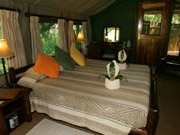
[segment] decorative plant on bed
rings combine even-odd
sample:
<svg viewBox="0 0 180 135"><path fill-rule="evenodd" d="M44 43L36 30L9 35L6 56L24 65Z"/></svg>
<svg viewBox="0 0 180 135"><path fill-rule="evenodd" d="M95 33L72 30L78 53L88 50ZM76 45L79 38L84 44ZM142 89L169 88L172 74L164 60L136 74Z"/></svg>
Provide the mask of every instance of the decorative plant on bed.
<svg viewBox="0 0 180 135"><path fill-rule="evenodd" d="M123 77L125 76L120 75L119 66L115 60L113 60L113 61L109 63L106 67L107 67L107 75L105 74L100 75L99 78L104 77L105 77L105 87L112 90L113 89L119 89L120 87L120 80L121 80L126 77Z"/></svg>
<svg viewBox="0 0 180 135"><path fill-rule="evenodd" d="M125 70L126 68L126 63L127 55L125 51L126 50L121 50L120 52L119 50L118 57L119 66L120 70Z"/></svg>

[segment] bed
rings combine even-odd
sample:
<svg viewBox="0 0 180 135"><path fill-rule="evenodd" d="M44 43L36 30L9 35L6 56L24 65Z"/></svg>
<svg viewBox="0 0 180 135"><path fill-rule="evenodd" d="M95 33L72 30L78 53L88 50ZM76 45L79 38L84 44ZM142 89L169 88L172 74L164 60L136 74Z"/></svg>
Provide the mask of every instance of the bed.
<svg viewBox="0 0 180 135"><path fill-rule="evenodd" d="M98 75L106 73L106 69L105 66L109 63L106 61L87 59L86 61L86 66L82 67L77 65L75 67L75 71L65 70L61 72L58 79L46 78L38 81L33 85L28 85L21 83L22 86L27 87L31 87L33 90L30 95L31 107L32 111L36 111L42 113L46 113L51 117L60 120L65 121L74 125L85 127L94 131L107 135L125 135L129 134L150 135L154 134L157 126L158 118L158 106L157 102L156 81L155 77L152 75L152 71L148 66L142 65L133 64L129 64L126 70L121 71L121 74L127 77L129 81L121 80L121 88L117 90L109 90L105 88L104 83L104 79L98 79ZM17 83L17 74L26 71L31 65L23 68L17 69L10 68L9 71L11 83Z"/></svg>

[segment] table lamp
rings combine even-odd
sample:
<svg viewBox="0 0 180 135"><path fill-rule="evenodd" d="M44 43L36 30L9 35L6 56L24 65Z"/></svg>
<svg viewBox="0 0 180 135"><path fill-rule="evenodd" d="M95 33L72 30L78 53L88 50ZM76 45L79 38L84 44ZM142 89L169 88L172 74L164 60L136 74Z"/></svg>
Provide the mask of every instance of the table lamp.
<svg viewBox="0 0 180 135"><path fill-rule="evenodd" d="M2 62L4 73L6 84L1 87L6 88L10 87L10 85L8 81L7 74L5 66L5 63L4 58L6 58L14 55L10 50L8 47L7 43L5 39L0 39L0 57Z"/></svg>
<svg viewBox="0 0 180 135"><path fill-rule="evenodd" d="M104 39L105 37L105 42L108 42L108 36L106 34L105 36Z"/></svg>
<svg viewBox="0 0 180 135"><path fill-rule="evenodd" d="M78 35L76 41L81 42L85 41L84 40L84 38L83 33L78 33ZM80 51L83 51L81 50L82 48L80 45L79 47Z"/></svg>

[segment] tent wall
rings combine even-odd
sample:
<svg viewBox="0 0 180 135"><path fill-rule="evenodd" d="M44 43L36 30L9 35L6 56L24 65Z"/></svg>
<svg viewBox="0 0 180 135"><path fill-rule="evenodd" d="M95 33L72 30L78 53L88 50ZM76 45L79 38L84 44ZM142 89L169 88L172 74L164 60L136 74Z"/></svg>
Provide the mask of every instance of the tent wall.
<svg viewBox="0 0 180 135"><path fill-rule="evenodd" d="M0 0L0 7L6 8L19 9L21 10L21 13L19 15L19 23L22 35L25 51L26 54L27 64L31 64L32 62L32 54L30 34L30 30L29 17L26 17L25 14L26 13L28 12L32 14L43 15L50 16L65 17L63 18L75 19L86 20L87 18L87 16L76 14L64 12L63 13L59 11L52 9L38 6L32 5L25 3L16 2L13 0Z"/></svg>
<svg viewBox="0 0 180 135"><path fill-rule="evenodd" d="M0 7L6 8L19 9L21 10L21 13L19 15L19 23L22 35L25 51L27 62L27 64L30 64L32 60L30 59L32 59L31 56L32 51L31 48L30 35L29 22L29 18L25 17L24 13L28 11L28 5L24 3L18 3L11 0L0 0Z"/></svg>
<svg viewBox="0 0 180 135"><path fill-rule="evenodd" d="M96 15L90 17L91 21L92 35L92 41L96 43L100 43L103 42L104 37L103 36L103 30L105 26L120 26L120 42L126 41L130 38L132 42L132 47L133 49L131 57L132 56L133 56L131 60L133 63L134 59L135 49L136 24L137 8L138 2L157 2L157 0L115 0L117 1L103 11ZM168 43L168 42L167 40L166 47L167 49ZM169 0L161 0L164 1L171 1Z"/></svg>
<svg viewBox="0 0 180 135"><path fill-rule="evenodd" d="M37 6L29 5L26 3L13 2L15 1L13 0L0 0L0 7L6 8L19 9L21 10L21 13L19 15L19 23L22 35L25 51L26 56L27 64L31 64L32 62L32 48L31 44L30 29L29 17L26 17L25 14L27 12L34 14L43 15L52 16L63 17L73 19L80 19L82 20L87 19L89 20L87 16L80 15L67 13L66 12L62 13L56 10L51 9ZM0 86L1 86L6 83L5 82L4 75L0 75Z"/></svg>
<svg viewBox="0 0 180 135"><path fill-rule="evenodd" d="M92 41L96 43L100 43L103 42L103 32L104 32L103 30L105 26L120 26L120 42L126 41L130 38L131 39L133 48L134 48L134 40L136 32L136 15L137 1L135 0L118 0L109 7L100 13L94 16L91 16L92 37Z"/></svg>

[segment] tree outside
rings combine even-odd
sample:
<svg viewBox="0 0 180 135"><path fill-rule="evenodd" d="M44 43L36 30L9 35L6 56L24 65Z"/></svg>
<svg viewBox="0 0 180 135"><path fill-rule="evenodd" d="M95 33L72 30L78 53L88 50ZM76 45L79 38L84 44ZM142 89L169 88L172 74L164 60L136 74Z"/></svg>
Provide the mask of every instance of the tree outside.
<svg viewBox="0 0 180 135"><path fill-rule="evenodd" d="M82 25L80 24L74 24L73 27L74 32L75 36L75 41L76 41L78 34L78 33L82 33ZM82 42L75 42L76 46L76 48L80 50L83 46L81 43Z"/></svg>
<svg viewBox="0 0 180 135"><path fill-rule="evenodd" d="M0 59L0 74L3 74L4 72L2 62ZM1 20L0 22L0 39L2 39L3 38L1 24ZM8 69L6 59L5 60L5 66L7 73L8 71Z"/></svg>
<svg viewBox="0 0 180 135"><path fill-rule="evenodd" d="M58 46L58 24L56 23L46 23L42 22L41 24L40 22L40 31L41 37L43 48L43 53L50 56L55 56L55 46Z"/></svg>
<svg viewBox="0 0 180 135"><path fill-rule="evenodd" d="M159 35L161 30L162 13L162 10L157 10L156 9L152 10L148 11L150 10L145 11L147 10L144 11L143 20L143 27L142 34L149 35Z"/></svg>
<svg viewBox="0 0 180 135"><path fill-rule="evenodd" d="M179 51L180 45L178 45L178 41L180 40L180 12L178 13L174 13L173 16L171 24L171 28L170 37L168 48L168 55L177 56L179 56Z"/></svg>

